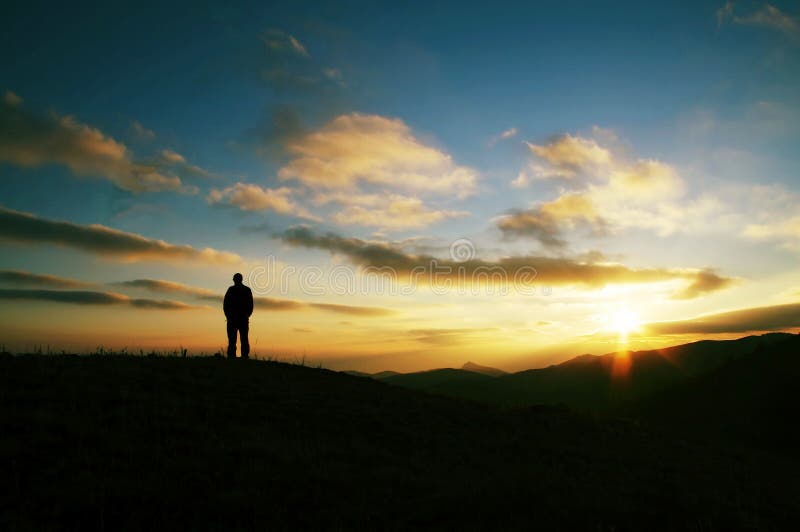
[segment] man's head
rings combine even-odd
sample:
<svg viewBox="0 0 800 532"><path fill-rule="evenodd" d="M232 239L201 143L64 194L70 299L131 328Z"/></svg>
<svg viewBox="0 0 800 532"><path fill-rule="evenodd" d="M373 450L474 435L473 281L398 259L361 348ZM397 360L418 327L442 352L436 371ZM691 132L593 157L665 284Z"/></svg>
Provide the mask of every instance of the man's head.
<svg viewBox="0 0 800 532"><path fill-rule="evenodd" d="M243 277L241 273L235 273L233 276L233 280L236 285L241 284L243 280Z"/></svg>

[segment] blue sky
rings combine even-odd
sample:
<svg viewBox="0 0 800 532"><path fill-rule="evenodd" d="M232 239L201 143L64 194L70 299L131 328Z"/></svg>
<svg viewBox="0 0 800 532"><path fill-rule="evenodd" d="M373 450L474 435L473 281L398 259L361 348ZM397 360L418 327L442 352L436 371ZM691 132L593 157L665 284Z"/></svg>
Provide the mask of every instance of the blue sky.
<svg viewBox="0 0 800 532"><path fill-rule="evenodd" d="M249 268L270 253L293 265L354 263L353 257L334 249L288 243L281 235L296 224L399 249L408 254L442 256L452 239L469 238L485 261L514 255L579 260L590 251L601 252L605 263L686 271L711 269L727 280L687 306L639 293L641 321L660 321L751 306L753 294L764 293L763 302L785 303L792 291L800 230L795 228L800 156L798 151L800 12L794 2L554 2L483 3L479 5L364 2L220 3L123 3L59 7L37 2L10 3L0 39L8 59L0 65L0 85L9 117L0 140L0 205L11 210L81 225L98 224L163 242L236 252ZM216 290L227 282L227 270L91 255L54 237L43 245L5 236L2 268L109 282L128 276L167 279ZM42 137L18 139L15 128L23 122L56 129L55 137L91 130L102 136L101 149L125 150L120 160L87 161L88 153L55 155ZM586 310L597 293L550 322L581 324L603 310ZM174 185L138 185L142 165L158 169ZM577 324L553 337L561 340L597 332ZM375 153L350 154L370 138L376 139ZM328 167L325 183L309 168L309 161ZM588 287L563 281L565 297ZM244 184L259 204L244 204ZM443 319L439 329L462 329ZM372 303L391 307L393 302L381 297ZM346 132L366 135L352 143ZM505 326L482 323L482 330Z"/></svg>

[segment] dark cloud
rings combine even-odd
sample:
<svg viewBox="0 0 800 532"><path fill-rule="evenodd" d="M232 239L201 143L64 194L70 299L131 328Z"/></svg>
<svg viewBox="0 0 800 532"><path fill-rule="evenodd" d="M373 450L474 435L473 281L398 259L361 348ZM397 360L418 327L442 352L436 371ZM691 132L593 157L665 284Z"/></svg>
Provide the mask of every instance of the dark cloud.
<svg viewBox="0 0 800 532"><path fill-rule="evenodd" d="M132 299L127 296L111 292L72 290L67 291L36 289L0 289L0 300L17 300L38 301L85 305L127 305L139 308L150 309L183 310L202 308L175 301L143 299Z"/></svg>
<svg viewBox="0 0 800 532"><path fill-rule="evenodd" d="M135 161L126 146L95 128L79 122L75 118L54 113L40 114L28 111L20 104L12 104L6 99L0 105L0 161L24 167L37 167L48 164L58 164L66 167L75 175L96 177L109 180L122 189L133 192L172 190L187 193L197 193L197 188L183 185L181 176L197 174L201 170L182 161L162 157L148 161Z"/></svg>
<svg viewBox="0 0 800 532"><path fill-rule="evenodd" d="M197 287L194 287L180 283L169 281L149 279L136 279L134 280L112 283L110 285L131 288L143 289L154 292L165 293L174 293L183 294L200 297L219 297L213 291Z"/></svg>
<svg viewBox="0 0 800 532"><path fill-rule="evenodd" d="M706 269L697 273L693 281L683 290L673 296L674 299L693 299L705 294L726 288L734 283L734 279L720 276L714 270Z"/></svg>
<svg viewBox="0 0 800 532"><path fill-rule="evenodd" d="M202 308L197 306L189 305L183 302L167 300L155 300L149 299L137 298L135 299L130 299L129 304L138 308L172 310L184 310Z"/></svg>
<svg viewBox="0 0 800 532"><path fill-rule="evenodd" d="M124 232L100 225L80 225L69 222L44 219L31 214L7 209L0 207L0 239L26 243L44 243L76 248L81 250L131 261L145 260L192 261L219 264L234 264L242 261L238 255L209 248L198 249L188 245L177 245L158 240L150 239L137 234Z"/></svg>
<svg viewBox="0 0 800 532"><path fill-rule="evenodd" d="M493 261L470 258L462 262L425 255L411 255L387 243L368 242L357 238L344 238L331 233L319 235L304 226L295 226L276 236L291 245L320 249L345 256L353 263L367 270L422 282L439 282L447 280L469 283L514 283L520 285L540 284L545 285L580 285L596 287L620 283L649 283L679 279L690 282L689 287L682 292L683 297L697 296L728 285L728 280L707 270L648 268L631 268L621 264L585 261L573 258L529 255L506 257Z"/></svg>
<svg viewBox="0 0 800 532"><path fill-rule="evenodd" d="M538 208L530 210L515 210L498 220L497 225L505 237L510 238L526 237L536 239L547 248L565 248L568 244L562 237L561 223L553 217L543 213Z"/></svg>
<svg viewBox="0 0 800 532"><path fill-rule="evenodd" d="M503 216L497 222L497 226L506 238L531 238L539 241L545 248L554 249L563 249L567 247L567 241L562 237L565 230L580 229L586 230L591 236L602 236L608 234L608 224L606 220L599 216L592 203L588 198L580 194L572 193L566 193L555 200L527 210L514 210Z"/></svg>
<svg viewBox="0 0 800 532"><path fill-rule="evenodd" d="M91 284L79 280L64 278L52 275L35 274L30 272L18 270L0 270L0 283L18 286L31 286L55 288L81 288L91 286Z"/></svg>
<svg viewBox="0 0 800 532"><path fill-rule="evenodd" d="M764 331L777 331L796 328L800 327L800 303L793 303L780 305L750 308L702 316L695 318L684 320L665 322L656 322L645 325L644 329L647 333L665 335L694 334L737 333Z"/></svg>
<svg viewBox="0 0 800 532"><path fill-rule="evenodd" d="M283 299L263 297L254 297L254 305L256 309L286 311L305 309L307 305L299 301ZM222 297L218 300L222 303Z"/></svg>
<svg viewBox="0 0 800 532"><path fill-rule="evenodd" d="M378 307L370 307L323 303L313 303L295 300L257 296L253 298L255 309L277 311L291 311L313 309L343 314L367 317L385 316L394 313L394 310ZM169 281L150 279L139 279L112 284L123 287L144 289L156 293L177 293L191 296L199 300L211 302L221 305L223 300L223 294L206 289Z"/></svg>

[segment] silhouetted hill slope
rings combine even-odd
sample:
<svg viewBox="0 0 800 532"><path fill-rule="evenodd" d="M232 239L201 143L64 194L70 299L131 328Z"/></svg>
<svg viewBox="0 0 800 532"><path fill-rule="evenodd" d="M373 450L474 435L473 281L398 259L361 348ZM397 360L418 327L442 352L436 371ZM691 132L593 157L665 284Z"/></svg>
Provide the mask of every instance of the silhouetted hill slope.
<svg viewBox="0 0 800 532"><path fill-rule="evenodd" d="M371 378L372 374L364 372L353 370L344 370L339 372L341 373L357 377Z"/></svg>
<svg viewBox="0 0 800 532"><path fill-rule="evenodd" d="M270 362L126 357L0 356L0 529L110 529L429 528L558 529L577 527L596 530L788 528L799 519L800 472L796 461L668 440L625 421L599 420L554 408L504 409L430 395L338 373Z"/></svg>
<svg viewBox="0 0 800 532"><path fill-rule="evenodd" d="M443 368L420 372L396 375L382 378L382 382L413 389L431 391L452 397L469 399L478 397L492 389L495 378L480 373L459 369Z"/></svg>
<svg viewBox="0 0 800 532"><path fill-rule="evenodd" d="M461 369L464 370L482 374L495 377L508 374L506 372L496 368L485 366L480 365L470 362L468 362L463 365Z"/></svg>
<svg viewBox="0 0 800 532"><path fill-rule="evenodd" d="M369 375L373 378L378 379L382 379L400 374L399 372L387 370L388 371L383 371Z"/></svg>
<svg viewBox="0 0 800 532"><path fill-rule="evenodd" d="M796 418L800 412L800 396L797 391L800 380L800 336L795 335L778 343L762 347L755 352L725 362L721 367L676 385L636 403L625 405L620 412L684 434L704 435L766 449L782 451L795 455L800 447L800 427Z"/></svg>
<svg viewBox="0 0 800 532"><path fill-rule="evenodd" d="M782 332L727 341L702 341L656 350L636 351L621 355L612 353L600 356L584 355L546 368L534 369L483 380L467 379L457 370L436 370L435 378L427 372L401 375L385 381L390 383L447 395L506 405L563 404L579 409L606 410L622 403L644 397L692 377L713 370L731 359L751 353L763 346L772 345L791 336Z"/></svg>

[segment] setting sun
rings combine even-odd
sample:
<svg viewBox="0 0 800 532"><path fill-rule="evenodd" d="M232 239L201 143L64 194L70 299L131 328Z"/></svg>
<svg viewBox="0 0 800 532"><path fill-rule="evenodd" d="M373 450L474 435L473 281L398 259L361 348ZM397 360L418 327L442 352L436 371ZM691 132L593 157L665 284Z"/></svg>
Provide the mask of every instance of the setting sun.
<svg viewBox="0 0 800 532"><path fill-rule="evenodd" d="M621 343L626 343L630 334L638 331L641 325L640 319L637 313L626 307L616 309L616 310L609 314L607 321L607 325L606 329L610 332L616 334Z"/></svg>
<svg viewBox="0 0 800 532"><path fill-rule="evenodd" d="M632 332L634 332L640 327L640 322L637 315L633 312L627 309L623 309L612 315L611 325L614 331L625 337Z"/></svg>

